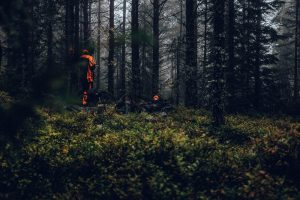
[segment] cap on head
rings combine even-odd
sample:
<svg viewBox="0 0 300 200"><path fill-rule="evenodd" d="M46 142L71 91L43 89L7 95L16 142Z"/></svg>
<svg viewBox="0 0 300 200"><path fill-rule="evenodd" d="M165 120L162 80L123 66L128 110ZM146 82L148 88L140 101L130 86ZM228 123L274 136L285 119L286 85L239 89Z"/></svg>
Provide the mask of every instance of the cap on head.
<svg viewBox="0 0 300 200"><path fill-rule="evenodd" d="M88 54L90 52L86 49L83 49L82 52L84 54Z"/></svg>
<svg viewBox="0 0 300 200"><path fill-rule="evenodd" d="M153 95L153 100L156 101L157 101L161 98L157 95L155 95L154 97Z"/></svg>

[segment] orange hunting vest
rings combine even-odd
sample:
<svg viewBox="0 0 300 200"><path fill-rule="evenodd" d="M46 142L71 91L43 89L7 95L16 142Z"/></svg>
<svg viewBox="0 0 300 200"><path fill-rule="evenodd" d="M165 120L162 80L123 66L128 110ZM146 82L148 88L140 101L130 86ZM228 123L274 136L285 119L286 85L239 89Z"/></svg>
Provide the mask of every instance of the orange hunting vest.
<svg viewBox="0 0 300 200"><path fill-rule="evenodd" d="M87 59L89 62L87 73L87 81L91 83L92 82L94 81L93 68L94 68L96 63L95 62L93 57L89 55L82 55L81 58Z"/></svg>

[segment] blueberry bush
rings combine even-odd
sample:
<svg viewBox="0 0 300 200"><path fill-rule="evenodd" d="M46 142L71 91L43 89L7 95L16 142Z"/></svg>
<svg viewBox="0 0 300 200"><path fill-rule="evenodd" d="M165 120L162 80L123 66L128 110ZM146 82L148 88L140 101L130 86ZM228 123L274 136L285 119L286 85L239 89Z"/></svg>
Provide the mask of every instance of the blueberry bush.
<svg viewBox="0 0 300 200"><path fill-rule="evenodd" d="M180 108L167 115L145 113L124 115L118 114L113 108L109 108L102 114L66 112L61 114L41 107L38 111L39 118L35 120L29 120L31 134L23 138L22 145L13 145L8 142L1 151L0 158L0 199L300 199L300 122L295 119L287 117L253 117L238 115L226 116L226 126L218 129L211 127L209 114L204 111Z"/></svg>

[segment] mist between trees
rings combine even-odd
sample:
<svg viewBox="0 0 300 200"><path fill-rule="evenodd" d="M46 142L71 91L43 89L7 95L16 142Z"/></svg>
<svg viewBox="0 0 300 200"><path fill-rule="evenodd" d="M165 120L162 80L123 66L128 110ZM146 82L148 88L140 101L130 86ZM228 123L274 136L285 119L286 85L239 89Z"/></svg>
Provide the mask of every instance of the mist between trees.
<svg viewBox="0 0 300 200"><path fill-rule="evenodd" d="M222 124L224 120L224 112L296 112L299 107L299 17L299 0L225 0L134 0L130 1L112 0L107 1L83 0L12 0L1 2L1 31L0 84L1 90L13 98L37 101L56 96L67 97L78 94L78 83L73 69L80 56L82 49L88 49L96 59L97 64L95 88L110 92L116 99L127 93L135 99L149 99L157 93L177 106L179 104L191 107L202 107L212 110L215 124Z"/></svg>

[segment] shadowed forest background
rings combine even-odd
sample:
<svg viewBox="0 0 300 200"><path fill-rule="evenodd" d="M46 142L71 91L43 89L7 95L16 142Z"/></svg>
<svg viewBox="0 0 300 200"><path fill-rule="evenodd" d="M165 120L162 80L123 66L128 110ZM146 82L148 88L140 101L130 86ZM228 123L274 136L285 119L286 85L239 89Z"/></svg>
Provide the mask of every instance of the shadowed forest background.
<svg viewBox="0 0 300 200"><path fill-rule="evenodd" d="M299 73L300 49L299 32L300 0L81 0L12 0L0 2L0 198L7 199L213 199L300 199L300 124ZM98 102L94 105L84 108L80 107L82 94L76 68L83 50L88 50L96 62L94 90L109 97L109 102ZM142 108L146 104L152 106L152 98L156 94L166 106L154 112ZM123 115L117 106L125 102L125 95L136 108Z"/></svg>

